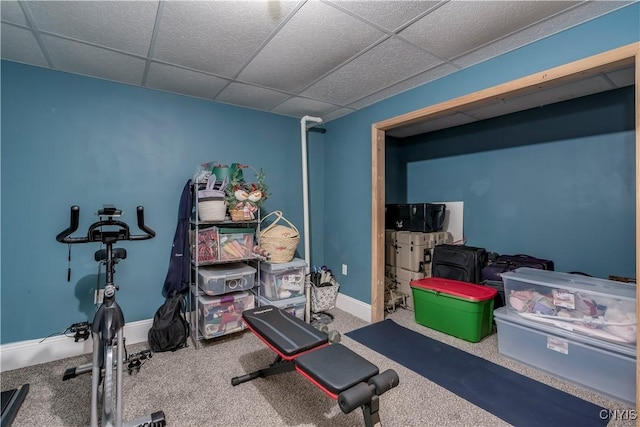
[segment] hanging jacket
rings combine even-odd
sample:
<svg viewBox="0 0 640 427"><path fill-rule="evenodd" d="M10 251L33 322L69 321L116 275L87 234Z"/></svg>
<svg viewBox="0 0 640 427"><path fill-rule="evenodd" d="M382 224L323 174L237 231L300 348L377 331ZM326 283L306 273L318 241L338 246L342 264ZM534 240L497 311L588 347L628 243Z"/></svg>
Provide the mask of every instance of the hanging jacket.
<svg viewBox="0 0 640 427"><path fill-rule="evenodd" d="M182 293L189 288L190 276L190 256L189 239L188 235L189 231L189 222L191 217L192 203L191 180L188 180L183 189L180 201L178 213L178 222L174 237L168 271L163 288L166 297L170 298L178 293Z"/></svg>

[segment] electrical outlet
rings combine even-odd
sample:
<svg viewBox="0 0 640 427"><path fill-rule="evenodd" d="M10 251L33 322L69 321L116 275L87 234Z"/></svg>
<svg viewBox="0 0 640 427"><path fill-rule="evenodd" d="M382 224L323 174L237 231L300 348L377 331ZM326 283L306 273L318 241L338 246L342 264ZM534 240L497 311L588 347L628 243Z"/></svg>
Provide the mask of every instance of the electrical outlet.
<svg viewBox="0 0 640 427"><path fill-rule="evenodd" d="M342 264L342 275L347 276L347 270L348 272L347 266L346 264Z"/></svg>
<svg viewBox="0 0 640 427"><path fill-rule="evenodd" d="M94 298L94 304L99 305L97 304L102 304L104 297L104 289L98 289L95 291Z"/></svg>

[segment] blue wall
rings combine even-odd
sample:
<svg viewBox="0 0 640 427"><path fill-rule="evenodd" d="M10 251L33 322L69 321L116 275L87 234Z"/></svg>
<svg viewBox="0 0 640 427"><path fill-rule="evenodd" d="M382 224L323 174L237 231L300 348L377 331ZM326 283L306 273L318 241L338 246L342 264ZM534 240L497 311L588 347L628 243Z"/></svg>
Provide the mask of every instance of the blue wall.
<svg viewBox="0 0 640 427"><path fill-rule="evenodd" d="M407 178L406 171L407 163L405 156L406 149L403 145L403 140L391 137L387 137L385 152L385 203L392 204L406 203Z"/></svg>
<svg viewBox="0 0 640 427"><path fill-rule="evenodd" d="M67 226L69 206L79 204L82 214L80 228L85 228L96 218L92 215L103 203L112 203L126 210L124 219L132 221L135 206L144 204L148 224L158 232L154 240L124 244L130 256L117 267L116 279L121 285L119 296L127 321L149 319L163 300L161 289L166 273L181 189L199 163L214 160L230 163L236 161L264 168L273 196L265 205L265 211L279 209L303 232L299 120L276 115L2 61L1 241L2 245L1 343L39 338L61 331L72 323L93 317L92 291L97 271L91 244L72 247L72 282L66 283L67 247L55 241L55 235ZM338 272L342 263L349 265L349 276L338 275L342 294L370 303L371 277L371 125L376 122L640 40L640 4L636 3L606 16L444 78L403 93L326 124L327 133L309 136L312 263L328 265Z"/></svg>
<svg viewBox="0 0 640 427"><path fill-rule="evenodd" d="M215 160L227 163L236 161L264 168L272 196L265 204L266 212L278 209L303 232L302 206L300 125L296 119L155 91L3 61L2 66L2 295L2 343L43 337L63 330L72 323L91 319L94 313L93 294L98 270L92 256L98 245L73 245L72 250L72 280L67 284L67 246L55 241L55 235L69 225L69 206L76 204L81 208L80 232L97 219L93 214L105 203L115 204L126 212L123 219L134 225L136 205L145 206L146 221L157 233L157 237L149 241L123 243L129 257L117 266L116 282L121 285L118 297L128 322L151 318L163 300L161 293L176 225L178 204L182 188L200 163ZM323 135L313 136L314 153L322 146ZM316 189L315 204L323 201Z"/></svg>
<svg viewBox="0 0 640 427"><path fill-rule="evenodd" d="M406 138L404 155L407 161L407 202L464 200L464 230L468 245L484 247L493 252L512 254L525 253L553 260L557 271L578 271L605 278L610 274L635 277L635 111L634 86L616 90L430 134Z"/></svg>
<svg viewBox="0 0 640 427"><path fill-rule="evenodd" d="M377 122L538 72L636 42L640 41L640 4L634 4L594 20L461 71L384 100L327 124L326 157L327 167L335 162L331 175L327 174L325 182L325 202L327 219L325 223L325 263L330 265L349 264L349 276L338 276L342 293L367 303L371 301L371 160L371 125ZM635 234L632 228L628 233Z"/></svg>

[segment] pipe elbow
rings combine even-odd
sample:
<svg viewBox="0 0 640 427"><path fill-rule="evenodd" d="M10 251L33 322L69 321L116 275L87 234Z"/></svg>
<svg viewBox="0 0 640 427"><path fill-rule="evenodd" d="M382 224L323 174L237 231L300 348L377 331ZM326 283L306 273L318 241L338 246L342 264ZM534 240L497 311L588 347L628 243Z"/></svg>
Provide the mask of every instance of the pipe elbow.
<svg viewBox="0 0 640 427"><path fill-rule="evenodd" d="M306 115L301 118L301 124L305 124L307 122L313 122L318 123L318 124L323 122L322 118Z"/></svg>

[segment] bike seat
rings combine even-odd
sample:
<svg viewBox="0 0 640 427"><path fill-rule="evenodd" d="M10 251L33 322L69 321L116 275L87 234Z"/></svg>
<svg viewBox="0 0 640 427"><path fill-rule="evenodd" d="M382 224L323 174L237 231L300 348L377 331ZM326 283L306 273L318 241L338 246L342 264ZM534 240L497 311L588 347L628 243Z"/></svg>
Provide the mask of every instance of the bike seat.
<svg viewBox="0 0 640 427"><path fill-rule="evenodd" d="M126 254L126 249L122 248L113 248L112 251L112 255L114 259L126 259L127 253ZM101 249L97 251L96 251L94 255L95 259L97 262L106 260L107 258L107 253L106 249Z"/></svg>

